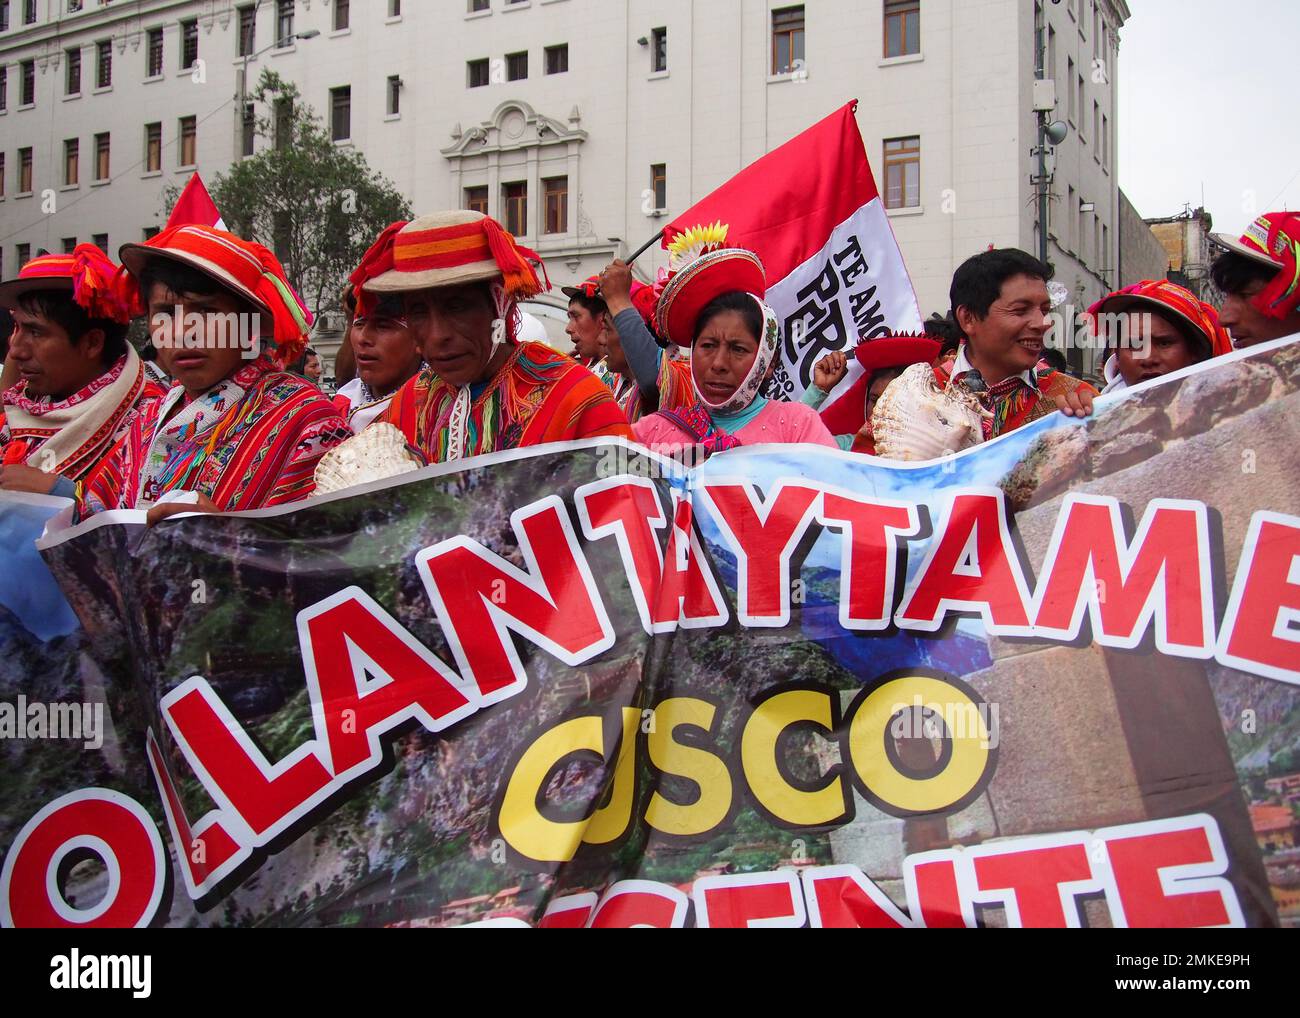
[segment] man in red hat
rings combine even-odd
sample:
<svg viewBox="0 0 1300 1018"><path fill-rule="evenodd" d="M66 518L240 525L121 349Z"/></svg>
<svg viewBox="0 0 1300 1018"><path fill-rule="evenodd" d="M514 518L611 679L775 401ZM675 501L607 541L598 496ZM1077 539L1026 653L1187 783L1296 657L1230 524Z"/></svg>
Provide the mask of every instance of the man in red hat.
<svg viewBox="0 0 1300 1018"><path fill-rule="evenodd" d="M175 512L196 511L194 504L154 505L172 492L197 492L199 511L232 511L277 506L307 497L314 489L314 468L321 455L351 435L346 422L315 385L284 370L304 349L311 318L289 285L276 257L266 248L212 227L189 225L167 229L144 244L124 245L118 281L122 291L139 295L149 316L151 334L161 361L175 382L168 394L141 413L124 438L86 482L81 513L151 506L151 522Z"/></svg>
<svg viewBox="0 0 1300 1018"><path fill-rule="evenodd" d="M373 294L400 294L408 323L423 351L426 368L397 392L382 420L395 425L431 463L537 444L603 436L631 437L631 430L610 391L583 366L539 342L519 341L519 301L543 290L532 263L541 260L516 242L495 220L476 212L448 211L425 216L404 226L394 237L393 268L367 281L362 289Z"/></svg>
<svg viewBox="0 0 1300 1018"><path fill-rule="evenodd" d="M1209 238L1224 250L1213 263L1211 271L1214 284L1226 295L1219 321L1229 330L1236 347L1245 347L1300 332L1300 212L1270 212L1258 217L1238 239L1219 232Z"/></svg>
<svg viewBox="0 0 1300 1018"><path fill-rule="evenodd" d="M43 255L26 263L16 279L0 284L0 304L11 311L15 323L8 358L20 380L3 393L3 424L0 428L0 488L73 497L79 483L125 433L141 404L162 396L164 390L150 379L141 360L125 338L132 309L114 293L111 284L118 267L96 246L81 243L68 255Z"/></svg>

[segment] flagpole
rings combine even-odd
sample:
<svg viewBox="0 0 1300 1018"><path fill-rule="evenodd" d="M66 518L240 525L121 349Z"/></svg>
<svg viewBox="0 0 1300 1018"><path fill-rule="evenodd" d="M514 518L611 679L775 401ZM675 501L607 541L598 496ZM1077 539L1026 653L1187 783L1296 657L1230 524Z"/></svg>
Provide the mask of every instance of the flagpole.
<svg viewBox="0 0 1300 1018"><path fill-rule="evenodd" d="M625 264L629 265L633 262L652 245L663 238L666 228L660 231L650 238L637 249L625 260Z"/></svg>

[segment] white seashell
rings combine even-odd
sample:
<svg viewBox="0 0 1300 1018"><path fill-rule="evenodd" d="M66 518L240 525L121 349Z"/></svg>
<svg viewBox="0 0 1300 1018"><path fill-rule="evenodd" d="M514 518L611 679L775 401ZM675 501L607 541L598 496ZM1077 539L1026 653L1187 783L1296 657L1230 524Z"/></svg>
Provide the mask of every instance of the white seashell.
<svg viewBox="0 0 1300 1018"><path fill-rule="evenodd" d="M984 441L981 420L990 417L973 395L956 388L944 390L937 384L932 367L927 364L916 364L909 367L885 389L872 412L872 426L877 456L906 461L921 461L941 458Z"/></svg>
<svg viewBox="0 0 1300 1018"><path fill-rule="evenodd" d="M326 494L399 475L420 468L423 464L409 451L403 433L391 423L375 422L322 457L315 470L315 494Z"/></svg>

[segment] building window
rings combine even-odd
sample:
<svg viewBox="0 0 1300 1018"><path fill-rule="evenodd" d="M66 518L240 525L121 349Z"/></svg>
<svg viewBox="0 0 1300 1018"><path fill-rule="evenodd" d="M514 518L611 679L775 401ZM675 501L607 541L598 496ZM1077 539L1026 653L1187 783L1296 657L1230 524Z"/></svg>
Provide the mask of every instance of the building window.
<svg viewBox="0 0 1300 1018"><path fill-rule="evenodd" d="M112 80L112 49L111 40L103 40L96 43L96 87L102 89L111 88Z"/></svg>
<svg viewBox="0 0 1300 1018"><path fill-rule="evenodd" d="M800 6L777 9L772 11L772 75L789 73L802 63L804 56L804 45L805 23L804 6Z"/></svg>
<svg viewBox="0 0 1300 1018"><path fill-rule="evenodd" d="M74 251L77 245L77 241L76 237L66 237L61 240L63 254L68 255L73 254Z"/></svg>
<svg viewBox="0 0 1300 1018"><path fill-rule="evenodd" d="M490 0L469 0L469 13L475 13L490 10Z"/></svg>
<svg viewBox="0 0 1300 1018"><path fill-rule="evenodd" d="M256 8L252 6L241 6L238 10L239 17L238 56L252 56L255 50Z"/></svg>
<svg viewBox="0 0 1300 1018"><path fill-rule="evenodd" d="M919 31L919 20L920 4L919 0L884 0L884 35L885 45L884 54L886 58L920 53Z"/></svg>
<svg viewBox="0 0 1300 1018"><path fill-rule="evenodd" d="M401 16L401 0L388 0L388 18L396 18Z"/></svg>
<svg viewBox="0 0 1300 1018"><path fill-rule="evenodd" d="M568 48L567 43L553 46L546 47L544 51L545 57L545 74L549 75L567 72L569 68L568 63Z"/></svg>
<svg viewBox="0 0 1300 1018"><path fill-rule="evenodd" d="M651 169L651 189L653 193L656 210L667 209L666 182L666 164L652 164Z"/></svg>
<svg viewBox="0 0 1300 1018"><path fill-rule="evenodd" d="M1079 117L1078 126L1082 127L1084 123L1083 118L1085 111L1085 103L1084 80L1082 73L1076 74L1077 108Z"/></svg>
<svg viewBox="0 0 1300 1018"><path fill-rule="evenodd" d="M64 186L76 186L79 182L79 139L65 139L64 148Z"/></svg>
<svg viewBox="0 0 1300 1018"><path fill-rule="evenodd" d="M528 55L527 51L506 54L507 80L514 81L528 79Z"/></svg>
<svg viewBox="0 0 1300 1018"><path fill-rule="evenodd" d="M29 106L35 103L35 63L33 59L21 62L20 71L20 106Z"/></svg>
<svg viewBox="0 0 1300 1018"><path fill-rule="evenodd" d="M19 149L19 169L18 194L26 194L33 191L33 151L31 147Z"/></svg>
<svg viewBox="0 0 1300 1018"><path fill-rule="evenodd" d="M196 116L180 117L179 126L179 166L188 167L196 165L197 161L196 150L197 137Z"/></svg>
<svg viewBox="0 0 1300 1018"><path fill-rule="evenodd" d="M275 101L274 110L274 145L277 150L282 150L288 147L292 139L292 125L293 109L289 100L281 98Z"/></svg>
<svg viewBox="0 0 1300 1018"><path fill-rule="evenodd" d="M400 97L403 84L401 77L394 75L387 78L387 115L396 116L400 115Z"/></svg>
<svg viewBox="0 0 1300 1018"><path fill-rule="evenodd" d="M1068 94L1068 120L1077 127L1076 94L1072 86L1073 81L1075 77L1075 63L1073 58L1067 57L1067 72L1065 81Z"/></svg>
<svg viewBox="0 0 1300 1018"><path fill-rule="evenodd" d="M470 211L488 215L488 206L489 198L488 187L486 185L466 188L464 193L465 209Z"/></svg>
<svg viewBox="0 0 1300 1018"><path fill-rule="evenodd" d="M143 240L146 242L159 234L160 228L156 226L152 226L143 228Z"/></svg>
<svg viewBox="0 0 1300 1018"><path fill-rule="evenodd" d="M1099 103L1094 99L1093 110L1093 137L1094 145L1099 156L1102 148L1101 125L1101 116Z"/></svg>
<svg viewBox="0 0 1300 1018"><path fill-rule="evenodd" d="M545 224L543 233L558 234L568 232L568 187L567 176L543 179Z"/></svg>
<svg viewBox="0 0 1300 1018"><path fill-rule="evenodd" d="M295 6L294 0L277 0L276 44L276 48L286 48L293 43Z"/></svg>
<svg viewBox="0 0 1300 1018"><path fill-rule="evenodd" d="M350 139L350 86L344 86L330 90L331 100L331 136L333 141L344 141Z"/></svg>
<svg viewBox="0 0 1300 1018"><path fill-rule="evenodd" d="M350 28L350 5L349 0L334 0L333 21L333 31L342 31Z"/></svg>
<svg viewBox="0 0 1300 1018"><path fill-rule="evenodd" d="M5 196L6 179L5 168L5 154L0 151L0 199Z"/></svg>
<svg viewBox="0 0 1300 1018"><path fill-rule="evenodd" d="M17 262L17 266L20 270L30 259L30 244L25 243L16 245Z"/></svg>
<svg viewBox="0 0 1300 1018"><path fill-rule="evenodd" d="M246 157L254 154L256 126L254 103L247 103L244 108L241 128L242 138L241 155Z"/></svg>
<svg viewBox="0 0 1300 1018"><path fill-rule="evenodd" d="M94 180L99 181L107 181L110 177L110 133L105 133L95 134L95 171Z"/></svg>
<svg viewBox="0 0 1300 1018"><path fill-rule="evenodd" d="M159 76L163 73L164 37L162 28L156 28L148 31L146 76L150 78Z"/></svg>
<svg viewBox="0 0 1300 1018"><path fill-rule="evenodd" d="M7 110L7 74L8 68L5 66L0 66L0 111Z"/></svg>
<svg viewBox="0 0 1300 1018"><path fill-rule="evenodd" d="M145 172L160 172L162 167L162 145L161 122L148 124L145 125L146 143Z"/></svg>
<svg viewBox="0 0 1300 1018"><path fill-rule="evenodd" d="M1103 113L1101 117L1101 127L1099 143L1101 148L1101 158L1104 167L1109 167L1110 153L1110 134L1109 123L1107 115Z"/></svg>
<svg viewBox="0 0 1300 1018"><path fill-rule="evenodd" d="M507 231L517 237L527 235L527 186L525 182L505 183L503 189L504 225Z"/></svg>
<svg viewBox="0 0 1300 1018"><path fill-rule="evenodd" d="M667 31L666 27L652 29L651 38L652 64L652 73L666 72L668 70Z"/></svg>
<svg viewBox="0 0 1300 1018"><path fill-rule="evenodd" d="M9 30L9 0L0 0L0 32Z"/></svg>
<svg viewBox="0 0 1300 1018"><path fill-rule="evenodd" d="M107 253L109 244L108 239L108 234L104 233L92 234L92 243L102 251Z"/></svg>
<svg viewBox="0 0 1300 1018"><path fill-rule="evenodd" d="M82 64L80 48L74 48L66 51L66 64L65 95L78 95L81 91Z"/></svg>
<svg viewBox="0 0 1300 1018"><path fill-rule="evenodd" d="M489 82L489 62L487 58L467 61L467 85L471 88L486 86Z"/></svg>
<svg viewBox="0 0 1300 1018"><path fill-rule="evenodd" d="M37 15L37 4L36 0L24 0L23 15L23 23L27 25L35 23Z"/></svg>
<svg viewBox="0 0 1300 1018"><path fill-rule="evenodd" d="M189 69L193 67L198 59L199 38L198 23L196 19L181 21L181 69Z"/></svg>
<svg viewBox="0 0 1300 1018"><path fill-rule="evenodd" d="M919 136L884 140L885 180L886 184L885 205L887 209L919 207L920 203L919 173L920 155Z"/></svg>

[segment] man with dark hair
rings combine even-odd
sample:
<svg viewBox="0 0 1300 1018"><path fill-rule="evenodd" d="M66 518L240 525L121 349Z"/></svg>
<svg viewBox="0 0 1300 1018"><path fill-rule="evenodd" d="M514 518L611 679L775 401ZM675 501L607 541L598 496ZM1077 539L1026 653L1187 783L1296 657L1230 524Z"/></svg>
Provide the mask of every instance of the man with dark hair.
<svg viewBox="0 0 1300 1018"><path fill-rule="evenodd" d="M1044 339L1050 327L1051 302L1046 285L1053 269L1024 251L1012 248L991 250L969 258L956 271L950 288L951 314L960 331L961 341L955 361L948 367L935 366L938 384L959 386L972 393L991 416L985 423L985 439L1006 433L1058 409L1068 415L1084 417L1091 413L1092 397L1098 393L1090 384L1058 371L1043 361Z"/></svg>
<svg viewBox="0 0 1300 1018"><path fill-rule="evenodd" d="M1215 286L1226 295L1219 317L1221 324L1229 330L1236 347L1241 348L1300 332L1300 219L1300 213L1270 212L1257 218L1239 239L1220 233L1211 234L1210 239L1223 250L1212 265L1211 273Z"/></svg>
<svg viewBox="0 0 1300 1018"><path fill-rule="evenodd" d="M195 511L195 504L156 505L171 492L197 492L199 511L232 511L276 506L303 499L314 491L314 469L321 456L351 434L331 402L313 385L283 369L305 346L310 317L289 285L275 256L265 248L209 226L188 225L167 229L145 243L122 247L124 288L136 288L148 314L151 336L162 364L176 383L165 397L143 410L124 438L86 482L80 512L151 506L150 522L177 511Z"/></svg>
<svg viewBox="0 0 1300 1018"><path fill-rule="evenodd" d="M935 415L935 420L916 424L921 428L952 431L951 451L1005 434L1059 409L1069 416L1088 417L1097 390L1089 384L1057 370L1043 359L1052 303L1047 288L1053 269L1024 251L1010 248L985 251L968 259L956 270L950 289L951 309L949 317L961 335L955 358L950 360L943 355L932 364L911 366L880 396L875 416L885 408L896 418L900 412L908 419L927 412ZM979 412L982 435L973 435L956 421L966 419L954 414L951 421L934 406L897 406L890 393L911 391L922 374L949 400ZM882 455L898 457L891 444L877 445Z"/></svg>
<svg viewBox="0 0 1300 1018"><path fill-rule="evenodd" d="M25 264L17 278L0 285L0 302L12 315L15 326L9 341L8 362L17 370L18 382L3 393L4 421L0 433L0 488L74 497L77 483L87 476L130 425L141 402L159 398L164 390L150 379L139 357L125 340L132 309L112 290L111 281L118 268L95 246L82 243L69 255L43 255Z"/></svg>
<svg viewBox="0 0 1300 1018"><path fill-rule="evenodd" d="M394 424L429 463L448 462L475 455L554 442L604 436L631 437L631 430L610 392L583 367L541 343L520 340L518 302L544 289L533 266L541 261L492 219L479 213L456 210L424 216L405 225L394 235L393 268L366 281L361 288L370 295L400 294L409 328L421 347L427 367L398 390L380 422Z"/></svg>

